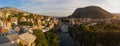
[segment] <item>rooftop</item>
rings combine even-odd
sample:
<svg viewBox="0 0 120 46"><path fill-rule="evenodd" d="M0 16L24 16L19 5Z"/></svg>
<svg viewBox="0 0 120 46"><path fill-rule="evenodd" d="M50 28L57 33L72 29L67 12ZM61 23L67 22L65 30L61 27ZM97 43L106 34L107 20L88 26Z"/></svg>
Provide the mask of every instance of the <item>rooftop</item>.
<svg viewBox="0 0 120 46"><path fill-rule="evenodd" d="M7 33L8 31L8 29L2 29L0 32L3 33Z"/></svg>
<svg viewBox="0 0 120 46"><path fill-rule="evenodd" d="M0 46L16 46L14 44L8 43L3 43L5 44L0 44Z"/></svg>
<svg viewBox="0 0 120 46"><path fill-rule="evenodd" d="M35 36L29 33L25 33L23 34L22 34L18 37L21 37L19 38L27 42L35 42L33 41L37 38Z"/></svg>
<svg viewBox="0 0 120 46"><path fill-rule="evenodd" d="M0 44L8 43L9 41L7 37L1 36L0 37Z"/></svg>
<svg viewBox="0 0 120 46"><path fill-rule="evenodd" d="M10 40L8 41L13 41L18 39L19 38L17 33L9 35L5 36Z"/></svg>

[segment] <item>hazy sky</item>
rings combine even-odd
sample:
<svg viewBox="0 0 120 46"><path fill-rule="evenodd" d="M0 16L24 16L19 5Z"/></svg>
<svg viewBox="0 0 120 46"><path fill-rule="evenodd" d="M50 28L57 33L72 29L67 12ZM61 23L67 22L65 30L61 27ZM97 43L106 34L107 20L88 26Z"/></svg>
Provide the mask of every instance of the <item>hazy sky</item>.
<svg viewBox="0 0 120 46"><path fill-rule="evenodd" d="M40 14L44 15L55 16L66 16L71 15L76 8L88 6L92 5L97 6L99 6L110 12L114 13L118 12L116 13L120 13L120 0L0 0L0 7L14 7L27 11Z"/></svg>

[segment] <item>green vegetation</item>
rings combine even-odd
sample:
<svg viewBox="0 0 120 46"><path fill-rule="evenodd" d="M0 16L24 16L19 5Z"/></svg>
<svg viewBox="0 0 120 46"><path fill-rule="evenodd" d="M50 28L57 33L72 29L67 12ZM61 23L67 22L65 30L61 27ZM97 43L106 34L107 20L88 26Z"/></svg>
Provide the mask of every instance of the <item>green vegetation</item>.
<svg viewBox="0 0 120 46"><path fill-rule="evenodd" d="M21 12L18 13L13 16L18 17L18 25L20 21L20 17L21 19L23 17L23 13L19 13Z"/></svg>
<svg viewBox="0 0 120 46"><path fill-rule="evenodd" d="M32 26L33 26L33 23L31 22L26 21L22 21L18 23L21 25Z"/></svg>
<svg viewBox="0 0 120 46"><path fill-rule="evenodd" d="M12 29L16 29L15 28L17 25L14 23L11 24Z"/></svg>
<svg viewBox="0 0 120 46"><path fill-rule="evenodd" d="M54 28L49 31L44 33L48 42L49 42L49 46L59 46L59 41L56 33L57 29L56 27Z"/></svg>
<svg viewBox="0 0 120 46"><path fill-rule="evenodd" d="M120 23L119 22L115 23L116 22L112 23L98 23L100 24L90 26L86 24L84 24L77 26L79 25L72 27L69 28L71 36L75 39L74 40L78 41L80 45L84 44L86 46L99 46L97 44L99 43L103 45L101 46L115 46L119 44L120 42L120 36L119 38L120 32L120 25L119 27Z"/></svg>
<svg viewBox="0 0 120 46"><path fill-rule="evenodd" d="M24 16L28 19L29 18L33 18L34 17L33 14L31 14L27 16Z"/></svg>
<svg viewBox="0 0 120 46"><path fill-rule="evenodd" d="M21 42L17 44L19 45L17 46L23 46Z"/></svg>
<svg viewBox="0 0 120 46"><path fill-rule="evenodd" d="M33 33L37 38L35 42L36 44L36 46L59 46L59 42L58 38L56 34L57 28L56 27L52 29L49 31L44 33L40 30L34 30L34 33Z"/></svg>
<svg viewBox="0 0 120 46"><path fill-rule="evenodd" d="M48 42L45 37L44 33L40 30L34 30L34 33L33 33L36 37L35 44L36 42L36 46L49 46Z"/></svg>

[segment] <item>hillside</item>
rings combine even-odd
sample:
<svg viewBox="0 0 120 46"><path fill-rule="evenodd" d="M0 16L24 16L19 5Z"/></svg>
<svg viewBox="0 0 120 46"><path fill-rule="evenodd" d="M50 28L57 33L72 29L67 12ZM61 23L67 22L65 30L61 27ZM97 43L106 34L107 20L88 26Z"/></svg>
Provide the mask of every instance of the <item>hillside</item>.
<svg viewBox="0 0 120 46"><path fill-rule="evenodd" d="M107 18L112 17L112 14L109 12L97 6L90 6L82 8L77 8L74 13L70 16L68 17L73 18Z"/></svg>
<svg viewBox="0 0 120 46"><path fill-rule="evenodd" d="M0 8L0 13L5 12L26 12L19 9L12 7L2 7L4 8Z"/></svg>
<svg viewBox="0 0 120 46"><path fill-rule="evenodd" d="M47 29L48 30L54 27L54 24L57 24L57 19L53 17L40 15L38 14L31 13L29 12L23 11L19 9L11 7L3 7L5 8L0 8L0 18L1 20L0 21L4 22L4 21L8 23L9 21L11 24L15 21L16 24L19 25L31 26L32 27L37 27L42 30L43 29ZM33 25L34 26L32 26L32 25ZM44 32L44 31L43 30L43 32Z"/></svg>
<svg viewBox="0 0 120 46"><path fill-rule="evenodd" d="M59 45L59 41L57 36L56 33L57 28L56 26L58 21L59 20L53 17L47 16L45 16L41 15L28 12L24 11L21 10L16 8L10 7L3 7L5 8L0 8L0 29L1 27L0 31L0 35L3 34L3 35L5 34L10 35L11 38L11 34L19 34L18 36L14 36L15 38L17 37L21 39L22 39L24 37L20 38L19 36L23 35L29 32L30 35L34 36L34 38L33 37L31 38L24 38L27 39L28 39L32 41L34 42L34 45L31 44L31 46L57 46ZM24 41L23 43L22 40L19 41L21 42L16 43L18 42L15 43L18 44L19 46L23 46L24 44L23 45ZM28 34L24 36L26 37L27 35L29 36ZM32 40L30 39L35 39L33 40ZM12 29L12 33L11 31ZM4 46L3 44L2 46ZM9 39L8 40L9 42ZM0 45L1 46L1 43Z"/></svg>
<svg viewBox="0 0 120 46"><path fill-rule="evenodd" d="M23 11L23 10L12 7L4 7L0 8L0 13L7 13L5 12L13 14L19 13L30 14L38 15L40 14L29 13L31 12ZM39 15L42 16L44 15Z"/></svg>
<svg viewBox="0 0 120 46"><path fill-rule="evenodd" d="M8 12L11 16L11 14L16 14L20 13L25 14L31 14L41 16L46 17L50 17L52 16L48 16L37 14L26 11L12 7L3 7L1 8L0 9L0 13L7 14Z"/></svg>
<svg viewBox="0 0 120 46"><path fill-rule="evenodd" d="M75 41L76 42L76 46L80 46L84 45L85 46L120 46L120 39L119 34L120 36L120 30L119 26L120 28L119 24L120 24L119 22L115 22L109 23L101 22L103 23L98 23L100 24L90 26L86 24L77 25L69 28L70 33L73 38Z"/></svg>

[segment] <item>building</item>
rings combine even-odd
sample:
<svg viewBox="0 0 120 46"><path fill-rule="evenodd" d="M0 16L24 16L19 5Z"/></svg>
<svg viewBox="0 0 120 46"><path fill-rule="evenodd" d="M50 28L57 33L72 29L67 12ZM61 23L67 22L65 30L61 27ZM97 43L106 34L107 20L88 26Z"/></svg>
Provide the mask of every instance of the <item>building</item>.
<svg viewBox="0 0 120 46"><path fill-rule="evenodd" d="M0 32L0 36L6 36L8 33L8 29L1 29Z"/></svg>
<svg viewBox="0 0 120 46"><path fill-rule="evenodd" d="M13 28L10 26L12 25L11 21L7 21L6 25L7 24L4 28L9 29Z"/></svg>
<svg viewBox="0 0 120 46"><path fill-rule="evenodd" d="M31 15L26 13L22 15L26 16Z"/></svg>
<svg viewBox="0 0 120 46"><path fill-rule="evenodd" d="M0 13L0 18L3 18L3 13Z"/></svg>
<svg viewBox="0 0 120 46"><path fill-rule="evenodd" d="M34 40L35 42L36 38L34 35L33 35L29 33L23 33L25 34L21 34L20 37L19 35L20 41L24 46L35 46Z"/></svg>
<svg viewBox="0 0 120 46"><path fill-rule="evenodd" d="M16 34L10 34L12 35L0 36L0 46L17 46L17 45L19 42L18 35Z"/></svg>
<svg viewBox="0 0 120 46"><path fill-rule="evenodd" d="M3 16L6 18L8 18L11 13L7 12L9 13L5 13L7 14Z"/></svg>
<svg viewBox="0 0 120 46"><path fill-rule="evenodd" d="M10 44L8 38L4 36L0 36L0 46L11 46L11 42Z"/></svg>
<svg viewBox="0 0 120 46"><path fill-rule="evenodd" d="M16 44L16 46L17 46L18 42L19 44L20 40L19 37L17 33L13 33L15 34L11 34L6 36L8 39L10 43L15 44Z"/></svg>
<svg viewBox="0 0 120 46"><path fill-rule="evenodd" d="M23 21L27 21L28 20L24 17L23 17L19 20Z"/></svg>
<svg viewBox="0 0 120 46"><path fill-rule="evenodd" d="M21 31L20 30L20 27L18 25L17 28L16 26L14 30L17 32Z"/></svg>
<svg viewBox="0 0 120 46"><path fill-rule="evenodd" d="M0 19L0 26L2 26L3 28L3 23Z"/></svg>
<svg viewBox="0 0 120 46"><path fill-rule="evenodd" d="M12 17L11 20L11 22L16 24L17 26L18 21L17 17Z"/></svg>
<svg viewBox="0 0 120 46"><path fill-rule="evenodd" d="M6 20L8 19L4 19L2 20L3 26L2 27L7 29L11 29L11 21Z"/></svg>

